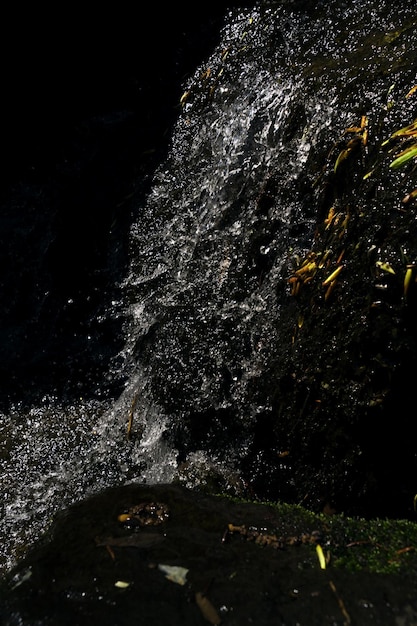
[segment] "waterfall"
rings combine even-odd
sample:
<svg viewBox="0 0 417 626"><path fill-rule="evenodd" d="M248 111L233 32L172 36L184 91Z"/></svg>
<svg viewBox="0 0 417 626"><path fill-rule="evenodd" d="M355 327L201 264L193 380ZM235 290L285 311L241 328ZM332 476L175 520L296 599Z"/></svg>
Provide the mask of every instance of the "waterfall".
<svg viewBox="0 0 417 626"><path fill-rule="evenodd" d="M287 282L295 259L305 257L313 244L320 199L314 185L329 152L347 127L355 125L364 107L368 116L382 111L393 77L388 72L397 62L403 85L413 86L413 66L399 63L404 56L404 46L394 44L413 20L414 7L371 0L346 4L331 1L310 14L292 3L231 10L225 17L219 45L186 82L166 157L155 169L149 194L133 209L129 235L129 269L120 286L121 301L105 307L105 318L123 317L123 349L108 366L107 379L123 374L126 384L119 398L79 399L69 406L53 393L28 410L18 402L0 416L0 430L5 446L0 461L2 500L0 564L8 570L22 547L35 541L50 523L58 509L108 486L133 482L151 483L180 481L189 486L203 486L215 476L224 490L233 490L240 479L240 463L254 444L254 424L269 423L273 416L275 364L282 358L281 346L292 341L287 311L295 307ZM276 443L276 454L285 453Z"/></svg>

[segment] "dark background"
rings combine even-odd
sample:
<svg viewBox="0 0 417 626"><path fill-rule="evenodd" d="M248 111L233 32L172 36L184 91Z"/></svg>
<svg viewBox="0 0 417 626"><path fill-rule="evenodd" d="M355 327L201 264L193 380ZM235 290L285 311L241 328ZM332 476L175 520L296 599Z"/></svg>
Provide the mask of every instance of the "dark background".
<svg viewBox="0 0 417 626"><path fill-rule="evenodd" d="M2 151L8 166L8 172L21 172L22 167L56 160L56 155L50 152L62 143L64 131L70 132L74 123L87 116L128 109L140 116L143 131L151 134L150 125L161 126L168 121L161 118L170 110L172 119L182 79L195 69L195 65L211 48L225 9L222 3L211 4L207 14L200 6L158 5L125 9L119 5L94 14L63 5L42 14L30 8L16 7L3 18L2 83L2 126L3 144Z"/></svg>
<svg viewBox="0 0 417 626"><path fill-rule="evenodd" d="M0 404L24 397L29 404L35 396L55 392L66 395L104 393L103 373L124 342L120 322L108 320L109 301L121 297L116 288L127 268L127 235L132 216L148 188L151 174L167 148L172 124L180 112L179 100L187 80L217 43L224 15L231 5L219 2L208 5L132 5L128 10L118 5L94 13L62 4L43 13L33 7L15 6L2 16L1 63L2 96L0 121L2 170L0 192L0 370L2 381ZM114 376L107 392L116 395L122 382ZM108 321L97 324L103 312Z"/></svg>

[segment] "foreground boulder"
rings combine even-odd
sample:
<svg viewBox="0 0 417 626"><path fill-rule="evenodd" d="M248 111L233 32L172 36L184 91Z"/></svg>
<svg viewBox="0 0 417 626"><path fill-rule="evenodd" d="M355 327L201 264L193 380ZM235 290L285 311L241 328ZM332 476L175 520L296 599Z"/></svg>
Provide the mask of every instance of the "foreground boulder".
<svg viewBox="0 0 417 626"><path fill-rule="evenodd" d="M179 625L216 624L235 625L305 624L309 626L331 624L416 624L417 604L415 596L417 529L409 522L365 522L336 517L316 516L298 507L237 502L192 491L174 485L150 487L131 485L105 491L62 512L50 532L21 562L1 585L1 615L3 625L91 624L94 619L103 626L138 623Z"/></svg>

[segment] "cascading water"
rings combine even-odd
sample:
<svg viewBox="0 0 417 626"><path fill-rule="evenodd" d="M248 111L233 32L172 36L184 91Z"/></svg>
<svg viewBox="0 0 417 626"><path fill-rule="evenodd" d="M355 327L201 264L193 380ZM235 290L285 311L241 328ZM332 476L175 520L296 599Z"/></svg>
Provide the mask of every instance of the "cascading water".
<svg viewBox="0 0 417 626"><path fill-rule="evenodd" d="M4 448L0 462L2 479L1 566L8 570L22 547L35 541L50 523L58 509L108 486L130 482L171 482L177 479L191 486L203 483L209 473L220 476L225 488L239 478L239 463L253 444L252 424L270 419L273 409L273 368L278 348L291 332L281 314L293 305L287 282L292 260L310 250L317 218L313 179L320 175L320 161L341 134L358 116L356 101L368 106L368 115L382 109L389 86L384 71L405 56L404 45L387 47L387 32L394 39L413 22L414 8L372 1L341 4L330 2L311 16L296 8L265 6L231 12L226 18L219 46L186 87L167 158L156 171L147 201L134 210L130 236L130 270L121 288L123 301L117 305L126 317L124 349L114 364L109 364L108 378L122 367L128 383L118 400L80 400L68 407L52 394L28 411L16 403L9 413L0 416L1 438ZM403 83L413 83L412 67L401 68ZM109 306L106 313L111 318L115 307Z"/></svg>

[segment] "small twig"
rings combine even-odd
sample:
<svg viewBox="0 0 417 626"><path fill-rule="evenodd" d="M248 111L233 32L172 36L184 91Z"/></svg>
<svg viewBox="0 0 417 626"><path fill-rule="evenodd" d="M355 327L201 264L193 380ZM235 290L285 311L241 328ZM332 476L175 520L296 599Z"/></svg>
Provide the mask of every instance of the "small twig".
<svg viewBox="0 0 417 626"><path fill-rule="evenodd" d="M387 549L387 547L374 541L370 539L366 540L362 540L352 541L344 547L348 548L352 547L369 545L375 547L382 549Z"/></svg>
<svg viewBox="0 0 417 626"><path fill-rule="evenodd" d="M106 549L108 552L112 560L115 561L115 554L111 547L107 544L105 545Z"/></svg>
<svg viewBox="0 0 417 626"><path fill-rule="evenodd" d="M351 620L350 616L347 611L343 602L343 601L339 595L333 581L330 580L329 583L330 587L335 595L340 609L345 619L344 625L347 626L351 625Z"/></svg>

